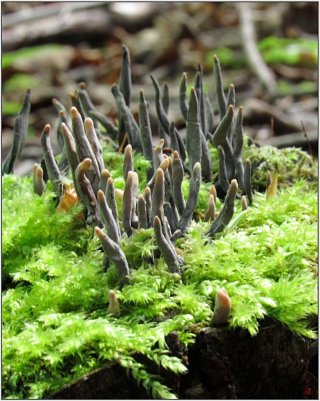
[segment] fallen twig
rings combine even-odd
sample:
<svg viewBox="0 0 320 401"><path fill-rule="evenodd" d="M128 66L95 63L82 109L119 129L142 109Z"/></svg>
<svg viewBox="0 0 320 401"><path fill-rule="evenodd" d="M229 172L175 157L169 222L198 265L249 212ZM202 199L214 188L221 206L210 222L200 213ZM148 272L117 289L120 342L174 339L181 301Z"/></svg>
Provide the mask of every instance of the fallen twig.
<svg viewBox="0 0 320 401"><path fill-rule="evenodd" d="M255 28L254 28L251 5L250 6L246 3L238 3L239 14L240 22L240 27L242 38L242 44L250 65L252 69L270 95L275 95L277 92L277 87L276 80L273 73L267 66L261 56L258 50L255 35Z"/></svg>

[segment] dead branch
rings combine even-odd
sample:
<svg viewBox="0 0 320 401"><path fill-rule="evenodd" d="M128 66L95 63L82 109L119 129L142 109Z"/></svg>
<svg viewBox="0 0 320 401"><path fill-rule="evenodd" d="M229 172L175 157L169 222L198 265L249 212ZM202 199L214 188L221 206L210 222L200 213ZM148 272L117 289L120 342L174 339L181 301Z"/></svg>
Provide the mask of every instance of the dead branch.
<svg viewBox="0 0 320 401"><path fill-rule="evenodd" d="M252 11L251 9L252 5L248 5L248 3L238 3L239 16L240 20L240 27L242 38L242 43L243 47L248 59L249 64L253 71L265 88L270 95L275 95L277 92L277 86L275 77L273 73L267 66L262 58L257 46L256 39L255 30L253 22Z"/></svg>

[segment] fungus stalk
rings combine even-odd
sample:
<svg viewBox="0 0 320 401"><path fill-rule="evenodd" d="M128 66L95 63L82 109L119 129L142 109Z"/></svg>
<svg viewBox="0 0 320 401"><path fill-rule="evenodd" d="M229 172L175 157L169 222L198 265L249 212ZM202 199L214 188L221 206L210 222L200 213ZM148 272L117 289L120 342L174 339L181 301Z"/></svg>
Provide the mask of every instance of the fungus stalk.
<svg viewBox="0 0 320 401"><path fill-rule="evenodd" d="M133 157L132 154L132 147L129 143L125 148L124 152L123 171L124 180L125 180L126 182L129 171L134 171Z"/></svg>
<svg viewBox="0 0 320 401"><path fill-rule="evenodd" d="M150 167L147 172L147 178L150 179L154 172L153 160L152 141L152 134L149 115L148 104L144 97L143 91L141 89L139 100L139 122L143 153L145 157L150 163Z"/></svg>
<svg viewBox="0 0 320 401"><path fill-rule="evenodd" d="M183 73L180 83L179 90L179 102L180 110L184 120L187 121L187 119L189 108L187 98L187 74L185 73Z"/></svg>
<svg viewBox="0 0 320 401"><path fill-rule="evenodd" d="M118 211L116 201L116 192L114 186L114 182L111 176L108 179L106 188L105 193L107 203L110 208L112 212L113 217L118 229L119 237L120 238L121 237L121 233L119 224L118 215ZM120 199L123 200L123 198Z"/></svg>
<svg viewBox="0 0 320 401"><path fill-rule="evenodd" d="M74 139L72 134L67 124L63 123L61 125L61 132L64 140L67 157L68 162L70 167L73 180L76 191L80 197L80 195L81 191L79 190L76 178L76 174L75 174L77 166L78 166L78 159L76 151L76 147Z"/></svg>
<svg viewBox="0 0 320 401"><path fill-rule="evenodd" d="M128 140L129 144L131 144L133 149L141 153L143 153L140 133L140 129L133 116L131 111L127 105L126 105L124 97L117 84L114 84L111 89L113 95L116 101L121 118L121 122L123 120L125 129L124 132L126 132L128 136ZM119 144L123 144L124 136L123 135L122 140Z"/></svg>
<svg viewBox="0 0 320 401"><path fill-rule="evenodd" d="M163 233L161 222L157 215L154 219L153 227L156 240L158 246L166 264L168 265L170 272L175 273L179 272L179 261L176 253L173 246L169 244L167 239Z"/></svg>
<svg viewBox="0 0 320 401"><path fill-rule="evenodd" d="M99 188L100 172L98 164L94 152L86 135L82 118L78 110L74 107L72 107L71 110L72 130L74 135L77 156L78 158L78 162L81 162L86 159L90 159L92 164L92 168L88 174L88 178L90 182L94 192L96 194Z"/></svg>
<svg viewBox="0 0 320 401"><path fill-rule="evenodd" d="M138 220L135 213L136 207L137 198L138 190L138 174L132 171L129 171L126 182L123 197L123 203L122 220L124 229L128 236L132 236L133 228L137 228Z"/></svg>
<svg viewBox="0 0 320 401"><path fill-rule="evenodd" d="M201 128L199 118L199 105L195 89L192 89L190 96L189 110L188 114L186 132L186 143L189 161L189 166L191 171L196 163L201 161L202 148L201 143Z"/></svg>
<svg viewBox="0 0 320 401"><path fill-rule="evenodd" d="M221 119L225 116L227 107L227 104L225 96L223 89L222 75L221 72L220 62L217 56L215 55L214 54L213 60L214 68L213 70L215 85L217 100L220 119Z"/></svg>
<svg viewBox="0 0 320 401"><path fill-rule="evenodd" d="M108 236L103 230L98 227L95 227L95 233L100 240L105 253L110 259L114 264L117 270L120 277L122 283L127 283L129 277L130 271L128 263L124 253L121 249L118 244L117 244L110 238Z"/></svg>
<svg viewBox="0 0 320 401"><path fill-rule="evenodd" d="M227 112L224 116L213 134L212 141L214 146L218 148L219 144L223 148L225 155L226 161L226 165L228 177L229 180L234 177L234 164L232 150L232 146L227 137L228 132L231 127L233 121L234 111L233 106L229 106Z"/></svg>
<svg viewBox="0 0 320 401"><path fill-rule="evenodd" d="M181 217L179 221L178 226L182 233L186 231L192 219L193 213L197 205L198 201L199 194L201 181L201 166L199 162L194 165L191 179L190 180L189 189L189 193L185 209L183 211Z"/></svg>
<svg viewBox="0 0 320 401"><path fill-rule="evenodd" d="M117 222L116 222L114 218L111 210L107 203L105 195L100 189L98 192L98 200L100 215L100 217L103 223L106 228L108 236L115 242L119 244L120 240Z"/></svg>
<svg viewBox="0 0 320 401"><path fill-rule="evenodd" d="M22 107L15 121L13 132L13 142L10 150L2 166L2 175L12 173L15 161L20 155L23 148L28 128L29 117L31 105L31 94L30 90L27 90L23 103Z"/></svg>
<svg viewBox="0 0 320 401"><path fill-rule="evenodd" d="M43 179L43 170L39 164L35 163L32 168L33 176L33 186L34 192L40 196L43 194L46 188L45 183Z"/></svg>
<svg viewBox="0 0 320 401"><path fill-rule="evenodd" d="M244 171L244 179L245 193L248 199L249 206L250 205L251 205L253 200L253 196L251 182L251 163L249 159L248 158L245 162Z"/></svg>
<svg viewBox="0 0 320 401"><path fill-rule="evenodd" d="M234 203L238 189L238 185L236 179L232 180L225 199L222 209L219 214L219 215L214 221L207 233L211 238L214 238L216 234L224 230L226 226L230 221L233 215L234 211Z"/></svg>
<svg viewBox="0 0 320 401"><path fill-rule="evenodd" d="M87 221L88 224L99 225L97 226L103 227L99 216L97 202L93 189L86 175L92 166L92 161L88 158L79 163L75 173L77 184L81 194L81 199L84 203L86 207L88 212Z"/></svg>
<svg viewBox="0 0 320 401"><path fill-rule="evenodd" d="M105 194L107 186L107 182L110 176L110 174L109 170L105 169L104 168L101 172L99 184L99 189L103 191Z"/></svg>
<svg viewBox="0 0 320 401"><path fill-rule="evenodd" d="M104 165L103 155L102 148L100 143L95 129L94 124L92 119L88 117L88 118L85 119L84 124L85 131L95 157L99 170L99 174L105 168Z"/></svg>
<svg viewBox="0 0 320 401"><path fill-rule="evenodd" d="M233 136L234 142L233 154L236 176L239 186L241 190L245 191L244 176L244 168L242 160L243 137L243 128L242 124L243 120L243 110L240 105L239 109L234 126Z"/></svg>
<svg viewBox="0 0 320 401"><path fill-rule="evenodd" d="M213 326L217 326L222 325L227 323L230 314L232 302L227 292L223 287L222 289L218 290L216 294L215 301L215 306L212 319L210 325Z"/></svg>
<svg viewBox="0 0 320 401"><path fill-rule="evenodd" d="M146 206L146 202L143 195L139 195L137 204L138 216L138 224L139 228L147 229L148 227L147 215Z"/></svg>
<svg viewBox="0 0 320 401"><path fill-rule="evenodd" d="M177 151L173 152L172 175L172 193L173 199L180 215L181 215L183 211L185 208L185 200L183 195L182 186L183 178L184 174L182 162Z"/></svg>
<svg viewBox="0 0 320 401"><path fill-rule="evenodd" d="M50 135L51 126L48 123L44 128L41 135L41 143L45 165L47 170L48 176L53 185L55 192L60 196L62 192L61 189L61 184L60 179L61 175L58 166L54 157L53 151L51 146Z"/></svg>

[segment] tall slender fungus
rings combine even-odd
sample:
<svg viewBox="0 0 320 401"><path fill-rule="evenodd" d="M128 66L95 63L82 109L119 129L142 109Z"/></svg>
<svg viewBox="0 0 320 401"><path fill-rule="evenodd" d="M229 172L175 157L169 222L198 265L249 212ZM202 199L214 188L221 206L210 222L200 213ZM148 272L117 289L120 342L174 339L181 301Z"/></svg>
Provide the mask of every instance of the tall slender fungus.
<svg viewBox="0 0 320 401"><path fill-rule="evenodd" d="M155 215L159 217L161 221L163 221L164 213L163 205L164 203L164 191L165 193L164 184L164 173L162 169L158 168L156 172L154 188L153 187L152 198L152 203L151 218L154 219Z"/></svg>
<svg viewBox="0 0 320 401"><path fill-rule="evenodd" d="M172 176L172 193L173 199L180 214L181 215L185 207L185 200L183 195L182 186L182 185L184 174L182 162L177 151L173 152Z"/></svg>
<svg viewBox="0 0 320 401"><path fill-rule="evenodd" d="M50 139L50 133L51 127L48 123L44 128L41 135L41 139L40 139L46 168L47 170L48 176L53 185L55 192L60 196L62 192L61 180L60 179L61 175L58 166L54 157Z"/></svg>
<svg viewBox="0 0 320 401"><path fill-rule="evenodd" d="M244 171L244 180L245 192L247 196L249 205L251 205L253 200L253 195L251 181L251 163L249 159L248 158L245 162Z"/></svg>
<svg viewBox="0 0 320 401"><path fill-rule="evenodd" d="M128 106L130 105L131 97L132 86L131 71L131 66L130 53L128 48L124 45L122 45L122 63L119 82L119 88L123 95L126 105Z"/></svg>
<svg viewBox="0 0 320 401"><path fill-rule="evenodd" d="M215 237L216 233L223 231L226 226L230 221L233 215L234 211L234 203L236 196L238 188L237 180L233 179L229 187L222 209L219 214L219 216L215 219L207 233L211 238Z"/></svg>
<svg viewBox="0 0 320 401"><path fill-rule="evenodd" d="M152 206L152 202L151 191L149 187L146 187L143 194L146 204L145 202L146 210L146 214L147 226L148 228L151 227L152 221L151 223Z"/></svg>
<svg viewBox="0 0 320 401"><path fill-rule="evenodd" d="M76 170L75 174L78 187L81 193L81 199L84 203L87 209L88 214L87 217L87 223L97 225L102 227L101 219L99 217L97 201L92 187L90 182L86 176L88 172L92 166L92 162L90 158L86 158L79 164Z"/></svg>
<svg viewBox="0 0 320 401"><path fill-rule="evenodd" d="M180 83L179 88L179 104L181 113L185 121L187 120L188 110L189 108L187 98L187 74L185 73L183 73Z"/></svg>
<svg viewBox="0 0 320 401"><path fill-rule="evenodd" d="M13 172L14 162L20 155L24 145L27 133L28 127L30 110L31 106L31 91L28 89L24 98L22 107L15 121L13 132L13 142L10 150L2 166L2 175L9 174Z"/></svg>
<svg viewBox="0 0 320 401"><path fill-rule="evenodd" d="M139 195L137 204L138 216L138 220L139 228L143 228L146 229L148 228L147 215L146 206L146 202L143 195Z"/></svg>
<svg viewBox="0 0 320 401"><path fill-rule="evenodd" d="M235 106L235 89L234 84L230 84L229 87L228 93L226 101L227 106L232 105L234 108Z"/></svg>
<svg viewBox="0 0 320 401"><path fill-rule="evenodd" d="M215 86L218 105L219 115L221 120L225 115L226 113L227 104L225 96L223 89L222 75L221 72L220 62L217 56L215 54L213 57L213 62L214 66L213 70L214 76Z"/></svg>
<svg viewBox="0 0 320 401"><path fill-rule="evenodd" d="M103 223L106 228L108 236L115 242L119 245L120 239L117 223L114 218L111 210L108 204L107 203L105 195L100 189L98 192L98 200L100 215L100 217Z"/></svg>
<svg viewBox="0 0 320 401"><path fill-rule="evenodd" d="M219 183L224 193L226 193L229 187L229 183L227 171L226 162L225 153L222 146L219 145L218 147L219 163L219 171L218 175L219 179Z"/></svg>
<svg viewBox="0 0 320 401"><path fill-rule="evenodd" d="M169 243L164 235L160 219L157 215L154 219L153 227L154 229L155 238L165 262L168 266L169 270L173 273L179 272L179 261L176 253L173 246L169 244Z"/></svg>
<svg viewBox="0 0 320 401"><path fill-rule="evenodd" d="M163 105L164 110L168 115L169 105L169 87L167 83L165 83L163 87L162 103ZM168 135L164 129L163 128L160 122L158 122L158 126L159 130L158 129L159 135L159 137L163 139L164 141L164 146L168 147Z"/></svg>
<svg viewBox="0 0 320 401"><path fill-rule="evenodd" d="M118 244L117 244L111 239L108 236L103 230L98 227L95 227L95 233L100 240L105 253L110 259L114 264L117 270L120 277L121 283L127 283L129 277L130 271L128 263L126 257L124 253L121 249Z"/></svg>
<svg viewBox="0 0 320 401"><path fill-rule="evenodd" d="M84 122L85 133L86 133L88 139L95 157L99 170L99 174L104 168L104 164L102 148L96 132L94 124L92 119L88 117L87 117Z"/></svg>
<svg viewBox="0 0 320 401"><path fill-rule="evenodd" d="M116 191L114 186L114 182L112 178L113 177L109 177L107 182L107 186L105 191L106 199L107 203L111 210L115 221L117 225L118 229L119 237L121 237L121 233L119 224L118 215L118 211L116 201ZM121 199L122 201L122 196Z"/></svg>
<svg viewBox="0 0 320 401"><path fill-rule="evenodd" d="M190 179L188 199L187 200L186 205L183 211L180 219L178 223L178 227L181 231L183 233L186 231L192 219L193 213L197 205L198 201L199 194L201 181L201 166L198 161L194 166L191 179Z"/></svg>
<svg viewBox="0 0 320 401"><path fill-rule="evenodd" d="M101 189L105 194L107 186L107 182L110 176L110 173L108 169L103 169L101 172L100 180L99 185L99 189Z"/></svg>
<svg viewBox="0 0 320 401"><path fill-rule="evenodd" d="M241 105L240 107L234 124L233 137L234 143L233 154L236 177L240 188L245 192L244 175L244 168L242 159L243 139L243 128L242 124L243 120L243 109Z"/></svg>
<svg viewBox="0 0 320 401"><path fill-rule="evenodd" d="M128 236L131 236L133 232L133 228L137 228L138 219L135 212L138 192L138 174L132 171L129 171L126 182L123 197L123 203L122 220L124 229Z"/></svg>
<svg viewBox="0 0 320 401"><path fill-rule="evenodd" d="M93 111L95 108L92 101L91 100L87 91L85 82L81 82L79 85L79 91L78 91L80 103L84 112L87 118L92 110Z"/></svg>
<svg viewBox="0 0 320 401"><path fill-rule="evenodd" d="M214 124L214 113L212 108L210 99L207 93L205 93L204 103L206 120L206 131L203 133L207 136L209 131L209 133L213 132Z"/></svg>
<svg viewBox="0 0 320 401"><path fill-rule="evenodd" d="M234 114L234 108L230 105L226 113L220 122L218 126L213 134L212 141L214 145L218 148L219 145L221 145L224 151L226 160L226 165L228 177L229 180L234 177L234 161L232 151L232 145L228 139L228 132L232 125Z"/></svg>
<svg viewBox="0 0 320 401"><path fill-rule="evenodd" d="M145 157L149 161L151 165L147 172L148 180L152 177L154 170L153 162L152 139L152 134L149 114L148 105L144 97L144 94L142 90L140 90L139 103L139 124L141 137L142 141L142 145L143 153Z"/></svg>
<svg viewBox="0 0 320 401"><path fill-rule="evenodd" d="M90 182L94 192L96 194L99 188L100 172L97 160L88 138L85 133L85 130L82 118L78 110L72 106L71 111L72 129L75 141L77 157L79 162L81 162L87 158L91 159L92 167L87 177Z"/></svg>
<svg viewBox="0 0 320 401"><path fill-rule="evenodd" d="M118 85L114 84L111 88L112 93L116 101L118 109L119 115L119 121L124 123L124 128L121 134L121 143L119 139L119 146L123 142L125 132L128 136L128 141L132 146L133 149L141 153L142 153L142 145L141 140L140 129L138 125L133 116L131 111L125 102L124 96L120 90ZM119 128L119 136L120 134L120 126Z"/></svg>
<svg viewBox="0 0 320 401"><path fill-rule="evenodd" d="M124 179L127 180L127 178L129 171L134 171L134 166L132 152L132 147L129 143L125 148L124 153L123 172Z"/></svg>
<svg viewBox="0 0 320 401"><path fill-rule="evenodd" d="M189 166L191 170L196 163L201 161L202 148L201 139L201 131L200 120L199 105L195 89L192 89L190 95L189 110L187 119L186 136L186 143L189 160Z"/></svg>

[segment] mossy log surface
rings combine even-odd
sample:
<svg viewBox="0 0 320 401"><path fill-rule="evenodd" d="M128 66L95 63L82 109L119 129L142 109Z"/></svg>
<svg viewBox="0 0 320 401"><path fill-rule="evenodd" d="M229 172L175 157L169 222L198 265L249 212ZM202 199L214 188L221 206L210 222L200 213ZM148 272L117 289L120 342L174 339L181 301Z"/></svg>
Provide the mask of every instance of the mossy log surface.
<svg viewBox="0 0 320 401"><path fill-rule="evenodd" d="M188 364L188 375L175 375L155 366L149 366L153 373L161 376L165 384L175 389L179 399L314 399L318 397L317 384L317 373L312 365L310 347L312 340L307 340L297 336L284 326L267 319L261 325L259 332L254 338L245 330L226 327L209 328L201 330L197 335L195 343L187 349L180 345L173 336L173 340L167 339L168 345L173 355L182 357ZM125 369L117 364L112 364L99 369L64 387L49 398L54 399L149 399L153 397L142 387L138 385L127 373ZM136 359L144 359L142 355L137 355Z"/></svg>

